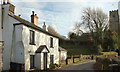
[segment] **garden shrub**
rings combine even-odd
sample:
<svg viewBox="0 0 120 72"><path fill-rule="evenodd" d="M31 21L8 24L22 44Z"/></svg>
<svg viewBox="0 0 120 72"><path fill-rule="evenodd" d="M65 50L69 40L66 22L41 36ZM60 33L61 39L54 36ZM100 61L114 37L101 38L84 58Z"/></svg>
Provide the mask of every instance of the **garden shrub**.
<svg viewBox="0 0 120 72"><path fill-rule="evenodd" d="M102 62L104 70L108 70L109 69L109 65L111 62L109 58L104 58Z"/></svg>
<svg viewBox="0 0 120 72"><path fill-rule="evenodd" d="M59 67L59 65L55 63L56 64L50 64L50 69L56 69L54 68Z"/></svg>
<svg viewBox="0 0 120 72"><path fill-rule="evenodd" d="M55 69L56 65L55 67L55 64L50 64L50 69Z"/></svg>

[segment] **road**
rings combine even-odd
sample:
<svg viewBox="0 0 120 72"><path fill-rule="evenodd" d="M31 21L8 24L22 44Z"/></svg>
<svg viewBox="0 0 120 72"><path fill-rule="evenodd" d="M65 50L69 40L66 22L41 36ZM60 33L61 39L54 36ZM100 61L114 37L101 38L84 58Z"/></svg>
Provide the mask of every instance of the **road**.
<svg viewBox="0 0 120 72"><path fill-rule="evenodd" d="M95 70L93 68L94 63L95 65L95 61L91 61L89 62L79 63L77 64L69 65L66 67L59 69L60 70L93 70L91 71Z"/></svg>

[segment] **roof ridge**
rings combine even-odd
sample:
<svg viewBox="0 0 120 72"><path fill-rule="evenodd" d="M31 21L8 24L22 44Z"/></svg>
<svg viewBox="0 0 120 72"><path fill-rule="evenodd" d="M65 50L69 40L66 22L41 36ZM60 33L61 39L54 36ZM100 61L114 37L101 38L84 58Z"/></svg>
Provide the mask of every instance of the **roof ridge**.
<svg viewBox="0 0 120 72"><path fill-rule="evenodd" d="M57 38L60 38L57 36L52 34L47 31L46 31L40 27L35 25L35 24L32 23L18 16L9 14L8 15L19 21L25 25L36 29L49 35L53 36ZM20 24L19 22L18 24Z"/></svg>

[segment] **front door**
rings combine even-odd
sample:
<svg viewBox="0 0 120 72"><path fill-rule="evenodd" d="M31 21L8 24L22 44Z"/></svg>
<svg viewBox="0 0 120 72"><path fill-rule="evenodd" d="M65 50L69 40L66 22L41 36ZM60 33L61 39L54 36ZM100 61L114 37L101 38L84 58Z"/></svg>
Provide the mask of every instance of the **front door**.
<svg viewBox="0 0 120 72"><path fill-rule="evenodd" d="M47 53L44 53L43 60L44 61L44 65L42 66L44 66L44 70L47 70Z"/></svg>

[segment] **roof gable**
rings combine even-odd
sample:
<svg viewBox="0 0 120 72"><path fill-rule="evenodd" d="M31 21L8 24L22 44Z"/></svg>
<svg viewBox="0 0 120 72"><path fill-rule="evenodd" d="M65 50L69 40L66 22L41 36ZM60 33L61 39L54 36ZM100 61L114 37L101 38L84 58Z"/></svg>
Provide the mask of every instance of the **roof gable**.
<svg viewBox="0 0 120 72"><path fill-rule="evenodd" d="M61 47L59 47L59 51L63 51L67 52L67 50Z"/></svg>

